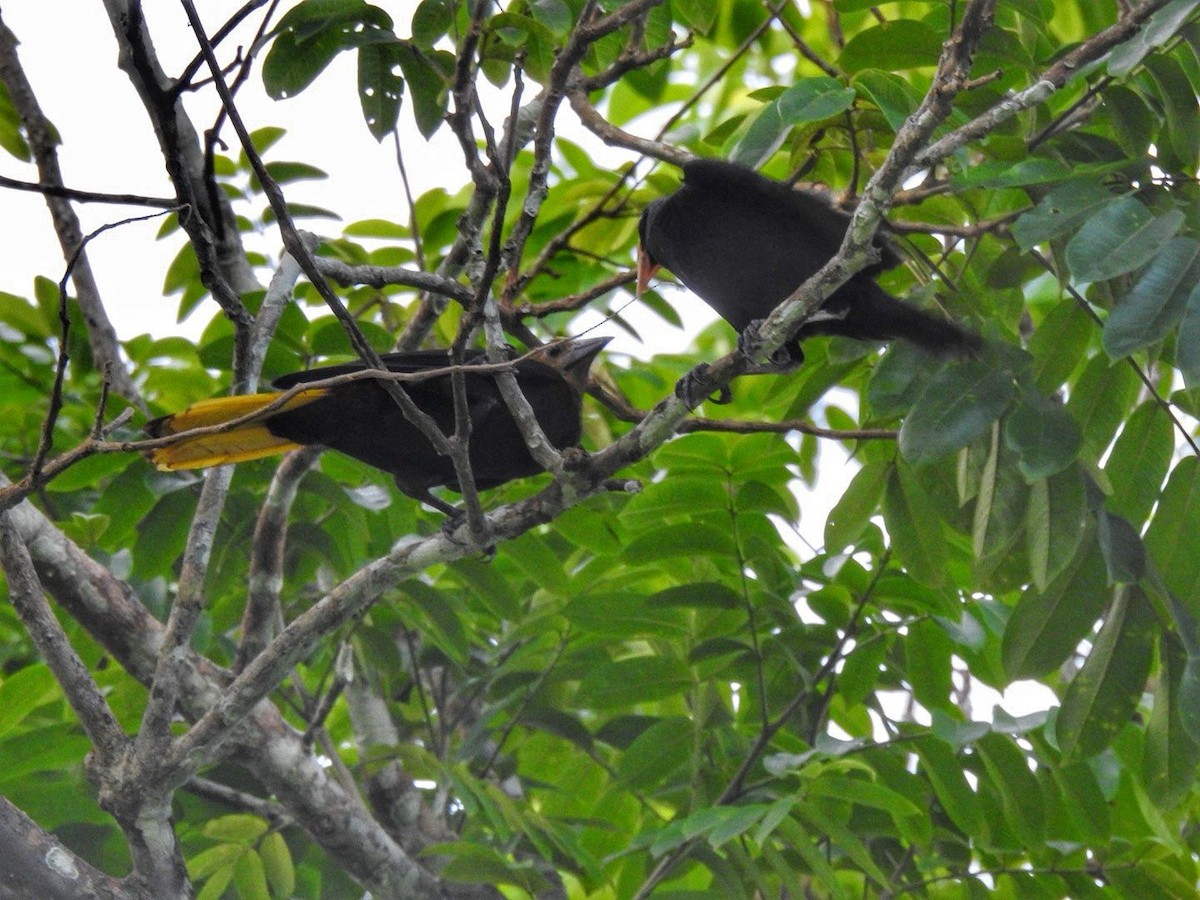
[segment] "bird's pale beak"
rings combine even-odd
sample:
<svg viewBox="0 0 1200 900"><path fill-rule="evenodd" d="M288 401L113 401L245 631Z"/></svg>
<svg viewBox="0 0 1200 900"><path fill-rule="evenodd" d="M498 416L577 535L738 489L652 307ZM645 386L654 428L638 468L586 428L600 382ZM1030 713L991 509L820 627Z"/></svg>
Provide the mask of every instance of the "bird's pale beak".
<svg viewBox="0 0 1200 900"><path fill-rule="evenodd" d="M647 289L650 280L660 268L659 264L655 262L645 249L640 244L638 248L636 292L638 297Z"/></svg>

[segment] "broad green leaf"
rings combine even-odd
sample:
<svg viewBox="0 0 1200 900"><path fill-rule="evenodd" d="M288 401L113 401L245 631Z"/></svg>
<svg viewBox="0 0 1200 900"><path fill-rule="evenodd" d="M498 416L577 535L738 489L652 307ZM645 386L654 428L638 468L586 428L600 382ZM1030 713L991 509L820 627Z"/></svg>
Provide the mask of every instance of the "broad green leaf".
<svg viewBox="0 0 1200 900"><path fill-rule="evenodd" d="M1195 456L1185 456L1174 469L1161 496L1145 538L1146 548L1170 591L1195 615L1200 614L1200 554L1196 550L1195 536L1200 534L1200 466Z"/></svg>
<svg viewBox="0 0 1200 900"><path fill-rule="evenodd" d="M187 870L189 877L195 880L201 880L208 879L219 870L228 868L231 879L233 866L245 851L243 845L223 843L203 850L187 860Z"/></svg>
<svg viewBox="0 0 1200 900"><path fill-rule="evenodd" d="M1026 396L1012 411L1006 419L1004 432L1006 443L1020 455L1019 468L1026 480L1031 483L1058 473L1074 462L1083 440L1077 425L1061 404L1040 396Z"/></svg>
<svg viewBox="0 0 1200 900"><path fill-rule="evenodd" d="M888 878L879 867L868 848L859 835L842 823L818 810L815 806L804 803L798 803L793 806L793 814L811 827L821 833L844 854L861 868L866 875L882 888L888 884ZM917 817L909 815L900 818L907 830Z"/></svg>
<svg viewBox="0 0 1200 900"><path fill-rule="evenodd" d="M1176 349L1176 363L1182 372L1186 386L1190 389L1200 386L1200 285L1197 285L1189 292L1178 334Z"/></svg>
<svg viewBox="0 0 1200 900"><path fill-rule="evenodd" d="M1032 373L1037 389L1048 394L1053 393L1069 378L1083 358L1095 327L1089 316L1071 299L1065 299L1058 303L1036 329L1028 344L1028 351L1034 358Z"/></svg>
<svg viewBox="0 0 1200 900"><path fill-rule="evenodd" d="M1093 769L1085 762L1055 766L1051 773L1058 783L1067 810L1074 820L1081 833L1097 843L1107 843L1111 836L1111 812L1109 802L1102 792Z"/></svg>
<svg viewBox="0 0 1200 900"><path fill-rule="evenodd" d="M1041 184L1057 183L1071 178L1073 171L1056 160L1045 158L1033 157L1016 162L1000 161L991 161L972 166L954 177L953 185L956 190L1009 187L1026 187Z"/></svg>
<svg viewBox="0 0 1200 900"><path fill-rule="evenodd" d="M276 830L265 836L259 845L258 850L273 896L291 897L295 889L295 869L291 854L283 835Z"/></svg>
<svg viewBox="0 0 1200 900"><path fill-rule="evenodd" d="M1104 355L1096 355L1089 362L1083 373L1075 383L1067 402L1067 410L1078 424L1084 437L1085 452L1097 457L1102 454L1125 419L1140 386L1137 376L1126 363L1113 364Z"/></svg>
<svg viewBox="0 0 1200 900"><path fill-rule="evenodd" d="M883 508L885 522L894 545L905 566L913 576L926 585L936 587L946 583L948 555L942 523L930 499L912 472L905 465L897 465L892 469L885 491Z"/></svg>
<svg viewBox="0 0 1200 900"><path fill-rule="evenodd" d="M1084 536L1087 511L1083 481L1078 466L1073 466L1050 478L1031 485L1025 520L1026 547L1030 561L1032 580L1038 591L1045 591L1048 585L1066 569L1074 558Z"/></svg>
<svg viewBox="0 0 1200 900"><path fill-rule="evenodd" d="M360 0L305 0L284 14L276 27L275 35L263 64L263 79L268 95L277 100L294 96L305 89L340 52L375 41L392 39L390 18L383 11Z"/></svg>
<svg viewBox="0 0 1200 900"><path fill-rule="evenodd" d="M429 49L444 35L449 31L453 24L453 15L452 0L422 0L414 12L411 22L411 33L413 41L422 48Z"/></svg>
<svg viewBox="0 0 1200 900"><path fill-rule="evenodd" d="M369 130L377 141L381 141L395 129L398 121L404 86L404 81L397 71L399 56L394 44L373 44L361 48L358 53L358 93L364 118Z"/></svg>
<svg viewBox="0 0 1200 900"><path fill-rule="evenodd" d="M1135 583L1141 580L1145 572L1146 562L1146 549L1139 534L1126 519L1103 510L1098 517L1097 539L1102 551L1110 583Z"/></svg>
<svg viewBox="0 0 1200 900"><path fill-rule="evenodd" d="M1025 251L1066 234L1117 200L1116 196L1098 180L1074 180L1069 183L1058 186L1041 198L1033 209L1024 213L1013 223L1012 233L1020 248Z"/></svg>
<svg viewBox="0 0 1200 900"><path fill-rule="evenodd" d="M954 452L979 437L1006 409L1014 393L1012 377L978 361L946 367L930 382L901 427L898 445L905 458L915 465L932 462Z"/></svg>
<svg viewBox="0 0 1200 900"><path fill-rule="evenodd" d="M270 900L270 890L262 860L257 851L250 848L239 858L234 870L234 883L240 900Z"/></svg>
<svg viewBox="0 0 1200 900"><path fill-rule="evenodd" d="M33 664L24 666L6 678L0 686L0 737L2 737L23 721L34 709L59 695L58 685L52 673L44 664Z"/></svg>
<svg viewBox="0 0 1200 900"><path fill-rule="evenodd" d="M1009 555L1012 548L1019 538L1027 517L1028 487L1013 463L1014 453L1001 445L999 438L999 428L997 424L993 428L989 455L980 474L979 485L972 521L972 550L975 557L977 573L982 580L992 573Z"/></svg>
<svg viewBox="0 0 1200 900"><path fill-rule="evenodd" d="M1190 237L1176 236L1165 243L1127 295L1118 300L1105 323L1103 333L1103 346L1108 355L1115 360L1161 340L1169 334L1182 317L1190 294L1200 277L1200 242Z"/></svg>
<svg viewBox="0 0 1200 900"><path fill-rule="evenodd" d="M414 116L419 131L427 140L438 130L443 121L448 105L448 86L445 78L434 62L439 59L439 51L424 51L407 42L401 41L394 46L413 107Z"/></svg>
<svg viewBox="0 0 1200 900"><path fill-rule="evenodd" d="M1056 669L1077 650L1081 642L1090 632L1110 595L1106 581L1102 555L1097 545L1093 544L1069 568L1051 582L1044 591L1026 590L1004 626L1001 650L1004 669L1010 679L1040 678Z"/></svg>
<svg viewBox="0 0 1200 900"><path fill-rule="evenodd" d="M1134 197L1122 197L1090 217L1071 240L1066 249L1066 262L1075 280L1079 282L1095 282L1107 280L1132 271L1147 263L1180 228L1185 215L1177 209L1158 216Z"/></svg>
<svg viewBox="0 0 1200 900"><path fill-rule="evenodd" d="M930 619L923 619L912 624L903 641L906 675L915 699L927 709L931 709L952 706L952 660L953 646L945 631Z"/></svg>
<svg viewBox="0 0 1200 900"><path fill-rule="evenodd" d="M589 592L569 602L561 612L572 625L592 634L604 635L620 641L640 637L685 638L689 632L684 613L678 609L662 605L654 606L640 593L621 593Z"/></svg>
<svg viewBox="0 0 1200 900"><path fill-rule="evenodd" d="M834 506L827 517L824 532L826 551L837 552L852 544L859 539L873 515L877 513L882 500L889 469L887 464L880 462L871 462L864 465L851 481L842 497Z"/></svg>
<svg viewBox="0 0 1200 900"><path fill-rule="evenodd" d="M729 609L742 605L742 597L730 587L720 582L695 582L664 589L647 597L645 603L647 607L713 607Z"/></svg>
<svg viewBox="0 0 1200 900"><path fill-rule="evenodd" d="M719 6L707 0L673 0L671 7L689 27L704 34L708 34L716 23Z"/></svg>
<svg viewBox="0 0 1200 900"><path fill-rule="evenodd" d="M638 537L626 546L626 558L631 562L647 562L673 556L732 556L735 551L734 541L729 531L720 529L714 526L700 523L678 523L667 525Z"/></svg>
<svg viewBox="0 0 1200 900"><path fill-rule="evenodd" d="M1145 521L1158 497L1169 468L1174 449L1174 434L1170 418L1156 402L1148 400L1139 406L1125 424L1104 467L1114 491L1107 501L1107 509L1137 524Z"/></svg>
<svg viewBox="0 0 1200 900"><path fill-rule="evenodd" d="M1130 719L1142 695L1152 659L1155 621L1148 599L1136 586L1117 590L1088 657L1067 688L1056 724L1057 739L1065 758L1078 758L1092 756L1107 747Z"/></svg>
<svg viewBox="0 0 1200 900"><path fill-rule="evenodd" d="M692 683L688 667L680 662L662 657L640 656L593 666L584 676L579 687L577 702L580 706L598 709L614 709L674 696Z"/></svg>
<svg viewBox="0 0 1200 900"><path fill-rule="evenodd" d="M853 74L869 67L894 72L914 68L936 66L940 55L943 36L931 27L914 19L897 19L880 24L859 33L847 42L838 61L838 67Z"/></svg>
<svg viewBox="0 0 1200 900"><path fill-rule="evenodd" d="M1044 841L1045 812L1041 786L1029 768L1025 756L1010 738L995 732L983 736L976 745L992 785L1000 794L1005 820L1027 847L1041 846Z"/></svg>
<svg viewBox="0 0 1200 900"><path fill-rule="evenodd" d="M824 896L830 896L840 900L850 900L861 895L861 891L856 891L843 884L819 847L820 843L819 835L824 833L823 829L809 831L792 815L781 820L776 831L782 843L797 854L812 873ZM793 862L777 873L778 878L795 877L795 867Z"/></svg>
<svg viewBox="0 0 1200 900"><path fill-rule="evenodd" d="M1166 127L1165 134L1160 130L1158 138L1160 148L1164 142L1170 148L1173 159L1163 159L1164 164L1183 167L1185 171L1195 172L1200 150L1200 109L1197 105L1196 91L1182 65L1172 55L1158 53L1150 56L1145 60L1145 66L1153 78L1164 106L1166 117Z"/></svg>
<svg viewBox="0 0 1200 900"><path fill-rule="evenodd" d="M691 755L695 726L689 719L682 717L671 717L660 720L644 731L623 751L617 766L617 777L630 788L636 790L653 788L663 783L674 770L683 766Z"/></svg>
<svg viewBox="0 0 1200 900"><path fill-rule="evenodd" d="M984 824L982 808L979 799L968 782L962 762L951 747L939 739L931 736L915 743L914 748L921 760L921 770L932 786L939 803L953 822L966 835L977 835L983 832Z"/></svg>
<svg viewBox="0 0 1200 900"><path fill-rule="evenodd" d="M852 80L852 85L859 94L869 100L878 108L893 131L898 131L910 115L920 103L921 97L905 79L891 72L874 69L866 69L857 73Z"/></svg>
<svg viewBox="0 0 1200 900"><path fill-rule="evenodd" d="M204 825L203 834L207 837L227 843L249 845L254 843L267 832L269 827L267 822L259 816L248 814L231 814L212 819Z"/></svg>
<svg viewBox="0 0 1200 900"><path fill-rule="evenodd" d="M1183 800L1195 783L1197 765L1200 761L1200 745L1186 731L1180 703L1180 683L1187 660L1182 644L1168 636L1159 641L1161 667L1154 696L1153 707L1146 732L1146 743L1142 763L1142 779L1151 798L1160 808L1171 809Z"/></svg>
<svg viewBox="0 0 1200 900"><path fill-rule="evenodd" d="M794 125L807 122L823 120L846 110L854 102L855 91L826 76L819 76L799 80L755 115L745 133L730 153L733 160L753 168L762 164L778 149Z"/></svg>
<svg viewBox="0 0 1200 900"><path fill-rule="evenodd" d="M1107 61L1107 70L1110 75L1119 76L1129 73L1149 54L1160 48L1188 19L1194 9L1200 4L1200 0L1174 0L1155 13L1143 27L1127 41L1115 48L1110 54Z"/></svg>

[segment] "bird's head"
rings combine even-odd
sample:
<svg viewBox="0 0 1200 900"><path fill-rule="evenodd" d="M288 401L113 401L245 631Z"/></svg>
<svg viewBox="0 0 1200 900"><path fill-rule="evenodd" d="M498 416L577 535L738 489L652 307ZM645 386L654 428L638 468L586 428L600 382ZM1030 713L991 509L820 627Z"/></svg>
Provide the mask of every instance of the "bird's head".
<svg viewBox="0 0 1200 900"><path fill-rule="evenodd" d="M591 365L599 352L611 339L610 337L560 340L540 346L530 353L528 358L557 369L571 386L581 394L586 390Z"/></svg>
<svg viewBox="0 0 1200 900"><path fill-rule="evenodd" d="M639 241L637 255L637 273L636 292L639 297L647 288L650 280L660 267L662 263L654 257L649 248L652 239L651 235L658 215L666 198L659 198L649 203L642 213L638 225Z"/></svg>

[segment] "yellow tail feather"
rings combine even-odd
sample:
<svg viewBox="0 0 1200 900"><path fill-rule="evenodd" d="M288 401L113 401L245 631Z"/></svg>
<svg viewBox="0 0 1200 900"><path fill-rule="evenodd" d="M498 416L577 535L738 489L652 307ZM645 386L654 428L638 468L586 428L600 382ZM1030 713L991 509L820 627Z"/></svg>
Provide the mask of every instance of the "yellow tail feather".
<svg viewBox="0 0 1200 900"><path fill-rule="evenodd" d="M298 449L303 445L272 434L260 419L227 431L186 437L176 443L147 451L147 457L160 470L192 469L250 460ZM282 394L276 392L202 400L173 415L160 418L147 423L146 430L152 437L164 437L196 429L226 423L258 411L277 400ZM273 412L281 412L302 406L327 394L325 388L299 393Z"/></svg>

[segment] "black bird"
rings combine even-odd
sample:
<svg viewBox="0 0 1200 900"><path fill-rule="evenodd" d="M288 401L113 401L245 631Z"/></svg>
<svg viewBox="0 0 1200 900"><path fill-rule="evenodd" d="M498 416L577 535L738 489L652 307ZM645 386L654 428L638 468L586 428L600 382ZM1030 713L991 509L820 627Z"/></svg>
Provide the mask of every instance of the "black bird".
<svg viewBox="0 0 1200 900"><path fill-rule="evenodd" d="M428 492L436 486L460 490L452 460L437 453L430 441L408 420L377 379L366 379L333 386L300 391L276 411L227 431L200 435L147 451L147 456L160 470L190 469L254 459L311 445L324 445L392 474L403 493L453 516L456 509ZM559 449L577 445L581 434L581 401L593 359L610 338L559 341L539 348L513 364L516 378L548 440ZM490 372L466 372L465 385L472 431L468 456L477 486L484 489L540 472ZM163 437L200 427L222 424L264 408L289 388L364 369L359 363L294 372L273 381L279 392L215 398L198 402L181 412L148 422L144 428L151 437ZM449 437L456 428L451 374L443 373L402 385L414 402ZM452 365L445 350L386 354L381 358L389 371L419 373ZM483 350L468 351L464 362L474 365L487 362Z"/></svg>
<svg viewBox="0 0 1200 900"><path fill-rule="evenodd" d="M666 268L740 332L756 320L762 319L837 253L850 219L815 198L769 179L744 166L712 159L697 159L683 164L684 182L677 192L649 203L639 220L638 293L660 266ZM885 250L885 260L858 273L831 295L813 318L803 324L787 348L793 365L803 360L799 342L813 334L839 335L878 342L902 337L932 351L944 353L973 353L982 345L978 335L892 297L871 279L900 260Z"/></svg>

